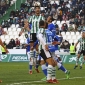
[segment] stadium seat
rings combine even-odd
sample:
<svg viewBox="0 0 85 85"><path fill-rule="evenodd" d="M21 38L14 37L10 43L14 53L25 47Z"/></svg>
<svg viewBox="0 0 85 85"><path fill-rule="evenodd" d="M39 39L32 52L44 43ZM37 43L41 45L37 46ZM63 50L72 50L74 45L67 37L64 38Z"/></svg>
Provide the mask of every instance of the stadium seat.
<svg viewBox="0 0 85 85"><path fill-rule="evenodd" d="M14 36L12 34L10 37L11 40L13 38L14 40Z"/></svg>
<svg viewBox="0 0 85 85"><path fill-rule="evenodd" d="M76 34L75 36L73 35L71 35L73 40L77 39L76 36Z"/></svg>
<svg viewBox="0 0 85 85"><path fill-rule="evenodd" d="M55 1L51 1L51 4L55 3L53 2Z"/></svg>
<svg viewBox="0 0 85 85"><path fill-rule="evenodd" d="M9 35L5 35L4 37L5 39L9 39Z"/></svg>
<svg viewBox="0 0 85 85"><path fill-rule="evenodd" d="M10 40L8 39L7 39L4 41L8 44Z"/></svg>
<svg viewBox="0 0 85 85"><path fill-rule="evenodd" d="M13 24L12 23L11 28L15 28L15 24Z"/></svg>
<svg viewBox="0 0 85 85"><path fill-rule="evenodd" d="M67 35L67 39L70 40L71 38L70 34L68 37Z"/></svg>
<svg viewBox="0 0 85 85"><path fill-rule="evenodd" d="M4 28L4 31L7 31L7 28Z"/></svg>
<svg viewBox="0 0 85 85"><path fill-rule="evenodd" d="M24 36L20 36L19 39L24 39Z"/></svg>
<svg viewBox="0 0 85 85"><path fill-rule="evenodd" d="M16 28L12 28L12 31L16 31L17 28L15 27Z"/></svg>
<svg viewBox="0 0 85 85"><path fill-rule="evenodd" d="M61 24L66 23L65 21L62 21Z"/></svg>
<svg viewBox="0 0 85 85"><path fill-rule="evenodd" d="M66 40L67 36L65 35L63 35L63 39Z"/></svg>
<svg viewBox="0 0 85 85"><path fill-rule="evenodd" d="M80 33L78 32L76 32L76 35L80 35Z"/></svg>
<svg viewBox="0 0 85 85"><path fill-rule="evenodd" d="M58 0L54 2L58 3L56 4L59 5L59 1Z"/></svg>
<svg viewBox="0 0 85 85"><path fill-rule="evenodd" d="M16 27L17 29L19 26L19 24L17 24Z"/></svg>
<svg viewBox="0 0 85 85"><path fill-rule="evenodd" d="M81 36L80 34L78 37L77 35L77 40L82 37Z"/></svg>
<svg viewBox="0 0 85 85"><path fill-rule="evenodd" d="M66 32L66 35L70 35L70 32Z"/></svg>
<svg viewBox="0 0 85 85"><path fill-rule="evenodd" d="M9 31L8 35L11 35L9 36L13 35L13 32L12 31Z"/></svg>
<svg viewBox="0 0 85 85"><path fill-rule="evenodd" d="M75 38L74 43L77 43L78 40L76 39Z"/></svg>
<svg viewBox="0 0 85 85"><path fill-rule="evenodd" d="M72 42L73 44L73 40L69 40L70 45Z"/></svg>
<svg viewBox="0 0 85 85"><path fill-rule="evenodd" d="M20 32L21 30L21 28L17 28L17 31Z"/></svg>
<svg viewBox="0 0 85 85"><path fill-rule="evenodd" d="M14 36L15 39L20 37L17 35Z"/></svg>
<svg viewBox="0 0 85 85"><path fill-rule="evenodd" d="M71 35L76 35L75 32L71 32Z"/></svg>
<svg viewBox="0 0 85 85"><path fill-rule="evenodd" d="M24 41L26 40L22 39L21 38L20 43L24 44L26 42Z"/></svg>
<svg viewBox="0 0 85 85"><path fill-rule="evenodd" d="M61 32L62 35L65 35L65 32Z"/></svg>
<svg viewBox="0 0 85 85"><path fill-rule="evenodd" d="M2 41L5 37L3 34L1 37L1 39Z"/></svg>
<svg viewBox="0 0 85 85"><path fill-rule="evenodd" d="M8 31L12 31L12 28L8 28Z"/></svg>
<svg viewBox="0 0 85 85"><path fill-rule="evenodd" d="M60 23L60 21L57 21L57 25L61 24Z"/></svg>
<svg viewBox="0 0 85 85"><path fill-rule="evenodd" d="M13 35L17 35L18 37L18 33L19 32L15 31L14 30Z"/></svg>

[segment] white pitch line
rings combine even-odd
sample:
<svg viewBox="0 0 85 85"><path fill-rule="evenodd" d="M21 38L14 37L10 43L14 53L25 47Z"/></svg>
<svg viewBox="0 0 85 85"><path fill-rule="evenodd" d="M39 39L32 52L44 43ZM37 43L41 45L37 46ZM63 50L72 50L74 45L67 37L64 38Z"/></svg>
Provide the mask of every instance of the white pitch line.
<svg viewBox="0 0 85 85"><path fill-rule="evenodd" d="M9 84L12 85L18 85L31 83L43 82L44 81L33 81L31 82L25 82L15 83ZM67 80L78 79L85 78L85 77L73 77L68 79L66 78L62 78L56 80ZM31 84L31 85L32 85L33 84Z"/></svg>

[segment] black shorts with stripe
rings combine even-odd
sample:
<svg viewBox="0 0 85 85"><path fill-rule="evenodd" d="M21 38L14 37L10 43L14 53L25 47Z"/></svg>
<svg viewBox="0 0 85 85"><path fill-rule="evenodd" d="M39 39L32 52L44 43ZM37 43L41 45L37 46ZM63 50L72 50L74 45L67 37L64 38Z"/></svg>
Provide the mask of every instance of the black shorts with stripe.
<svg viewBox="0 0 85 85"><path fill-rule="evenodd" d="M85 55L85 50L79 50L78 53L79 54L81 55L82 53L84 57Z"/></svg>
<svg viewBox="0 0 85 85"><path fill-rule="evenodd" d="M50 52L42 49L40 52L40 56L46 61L48 59L52 57Z"/></svg>
<svg viewBox="0 0 85 85"><path fill-rule="evenodd" d="M36 42L37 39L36 34L37 33L30 33L30 43Z"/></svg>

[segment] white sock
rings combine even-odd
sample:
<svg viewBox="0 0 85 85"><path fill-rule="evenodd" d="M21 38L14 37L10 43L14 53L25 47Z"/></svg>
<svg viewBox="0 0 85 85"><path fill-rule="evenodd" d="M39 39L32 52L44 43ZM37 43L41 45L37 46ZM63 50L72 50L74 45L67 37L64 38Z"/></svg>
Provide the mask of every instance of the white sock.
<svg viewBox="0 0 85 85"><path fill-rule="evenodd" d="M77 56L76 61L76 65L78 65L79 59Z"/></svg>
<svg viewBox="0 0 85 85"><path fill-rule="evenodd" d="M56 79L56 67L53 67L52 74L52 80Z"/></svg>
<svg viewBox="0 0 85 85"><path fill-rule="evenodd" d="M47 70L47 80L53 79L52 78L52 74L53 66L52 65L48 65Z"/></svg>

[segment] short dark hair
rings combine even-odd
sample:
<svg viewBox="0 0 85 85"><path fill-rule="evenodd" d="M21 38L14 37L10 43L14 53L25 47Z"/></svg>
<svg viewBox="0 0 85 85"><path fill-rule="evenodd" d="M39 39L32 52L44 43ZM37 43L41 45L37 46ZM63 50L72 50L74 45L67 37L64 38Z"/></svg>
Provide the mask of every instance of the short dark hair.
<svg viewBox="0 0 85 85"><path fill-rule="evenodd" d="M44 26L45 23L42 19L39 23L39 26Z"/></svg>
<svg viewBox="0 0 85 85"><path fill-rule="evenodd" d="M38 7L39 8L41 7L39 6L34 6L34 9Z"/></svg>
<svg viewBox="0 0 85 85"><path fill-rule="evenodd" d="M51 17L51 21L52 21L56 20L51 16L53 15L48 15Z"/></svg>
<svg viewBox="0 0 85 85"><path fill-rule="evenodd" d="M46 21L45 23L45 27L47 30L48 26L48 23Z"/></svg>
<svg viewBox="0 0 85 85"><path fill-rule="evenodd" d="M71 44L74 45L74 43Z"/></svg>

